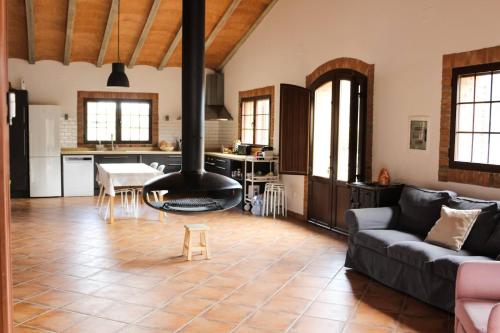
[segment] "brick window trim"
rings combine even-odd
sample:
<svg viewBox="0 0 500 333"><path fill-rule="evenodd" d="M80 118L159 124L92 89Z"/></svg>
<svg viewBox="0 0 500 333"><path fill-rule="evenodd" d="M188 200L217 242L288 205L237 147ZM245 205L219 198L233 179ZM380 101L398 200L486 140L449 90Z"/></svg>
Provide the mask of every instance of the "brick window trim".
<svg viewBox="0 0 500 333"><path fill-rule="evenodd" d="M500 188L500 173L452 168L449 165L449 153L451 138L451 130L452 88L452 70L456 68L498 62L500 62L500 46L496 46L482 49L444 55L442 62L442 87L440 140L438 180L444 182L452 182L483 186Z"/></svg>
<svg viewBox="0 0 500 333"><path fill-rule="evenodd" d="M346 57L341 57L329 61L319 66L312 72L306 76L306 86L308 87L321 76L326 73L336 69L350 69L358 72L367 77L367 113L366 126L365 159L365 174L368 181L372 180L372 153L373 131L373 103L374 81L374 64L370 64L358 59ZM304 176L304 191L303 214L303 219L306 220L308 216L308 192L309 176Z"/></svg>
<svg viewBox="0 0 500 333"><path fill-rule="evenodd" d="M274 134L274 130L275 114L274 110L275 108L275 86L267 86L263 87L239 92L238 121L238 137L241 141L242 119L242 100L246 98L265 96L270 96L271 99L270 104L270 118L269 139L270 137L269 145L273 147L274 137L273 139Z"/></svg>
<svg viewBox="0 0 500 333"><path fill-rule="evenodd" d="M84 143L84 133L85 129L84 118L84 112L85 108L84 104L84 100L88 98L99 98L141 100L152 100L152 108L151 112L152 118L152 143L146 143L126 144L120 143L120 147L156 147L158 144L158 138L159 134L158 125L159 120L158 113L158 94L156 93L119 92L87 91L77 91L77 146L80 147L94 148L96 144L88 144Z"/></svg>

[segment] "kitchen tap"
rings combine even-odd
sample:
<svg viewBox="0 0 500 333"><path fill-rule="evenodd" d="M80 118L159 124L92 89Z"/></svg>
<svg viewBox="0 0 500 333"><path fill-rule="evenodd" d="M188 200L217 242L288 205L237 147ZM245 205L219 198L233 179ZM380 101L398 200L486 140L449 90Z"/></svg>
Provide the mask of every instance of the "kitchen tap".
<svg viewBox="0 0 500 333"><path fill-rule="evenodd" d="M115 135L111 134L111 149L113 152L115 147L114 146L114 136Z"/></svg>

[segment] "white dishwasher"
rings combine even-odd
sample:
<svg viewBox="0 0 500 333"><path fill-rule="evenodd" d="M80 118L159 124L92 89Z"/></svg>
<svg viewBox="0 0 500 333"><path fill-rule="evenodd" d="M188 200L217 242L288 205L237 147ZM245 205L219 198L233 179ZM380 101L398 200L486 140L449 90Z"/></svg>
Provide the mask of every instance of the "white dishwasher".
<svg viewBox="0 0 500 333"><path fill-rule="evenodd" d="M94 196L94 160L92 155L67 155L63 157L63 192L65 197L80 196Z"/></svg>

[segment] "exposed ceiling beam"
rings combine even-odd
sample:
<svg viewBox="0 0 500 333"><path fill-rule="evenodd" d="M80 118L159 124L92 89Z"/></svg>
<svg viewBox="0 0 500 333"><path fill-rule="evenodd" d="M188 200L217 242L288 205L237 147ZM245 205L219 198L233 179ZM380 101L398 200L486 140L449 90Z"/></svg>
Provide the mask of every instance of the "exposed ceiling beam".
<svg viewBox="0 0 500 333"><path fill-rule="evenodd" d="M157 14L159 7L161 3L161 0L154 0L152 5L146 22L144 26L141 34L132 55L128 65L129 67L133 67L136 63L150 30Z"/></svg>
<svg viewBox="0 0 500 333"><path fill-rule="evenodd" d="M178 31L174 39L170 45L161 62L158 68L160 70L162 70L167 64L173 54L179 43L182 37L182 26L181 26Z"/></svg>
<svg viewBox="0 0 500 333"><path fill-rule="evenodd" d="M217 70L221 70L229 61L250 36L260 23L271 10L273 7L279 0L272 0L266 8L262 13L257 19L248 31L241 39L226 57L219 66Z"/></svg>
<svg viewBox="0 0 500 333"><path fill-rule="evenodd" d="M31 65L35 63L35 42L34 19L34 7L33 0L25 0L26 14L27 29L28 49L28 61Z"/></svg>
<svg viewBox="0 0 500 333"><path fill-rule="evenodd" d="M238 6L241 2L241 0L233 0L224 13L208 37L205 42L205 49L208 49L215 39L218 34L224 26Z"/></svg>
<svg viewBox="0 0 500 333"><path fill-rule="evenodd" d="M67 19L66 28L65 46L64 57L64 65L69 65L71 58L72 39L74 23L76 8L76 0L69 0L68 3Z"/></svg>
<svg viewBox="0 0 500 333"><path fill-rule="evenodd" d="M104 59L109 43L113 27L116 17L118 13L118 1L120 0L113 0L111 5L105 30L101 46L97 62L97 67L101 67L104 61Z"/></svg>

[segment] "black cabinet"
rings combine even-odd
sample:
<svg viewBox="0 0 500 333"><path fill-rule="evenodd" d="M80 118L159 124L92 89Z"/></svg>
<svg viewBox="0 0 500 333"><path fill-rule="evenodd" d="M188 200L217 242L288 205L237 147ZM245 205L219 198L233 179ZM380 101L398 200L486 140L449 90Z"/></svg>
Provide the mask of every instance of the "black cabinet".
<svg viewBox="0 0 500 333"><path fill-rule="evenodd" d="M349 186L351 194L351 208L363 208L384 207L397 205L404 185L402 184L393 184L385 186L367 183L350 183Z"/></svg>
<svg viewBox="0 0 500 333"><path fill-rule="evenodd" d="M12 90L16 97L16 116L9 127L9 139L10 161L10 181L11 197L16 198L29 197L29 143L28 98L28 92L24 90Z"/></svg>
<svg viewBox="0 0 500 333"><path fill-rule="evenodd" d="M206 171L216 173L230 177L231 173L231 160L224 158L206 155L205 158L205 169Z"/></svg>
<svg viewBox="0 0 500 333"><path fill-rule="evenodd" d="M141 162L145 164L149 165L154 162L158 163L158 165L165 165L164 173L176 172L181 170L182 162L181 154L146 154L141 156Z"/></svg>

